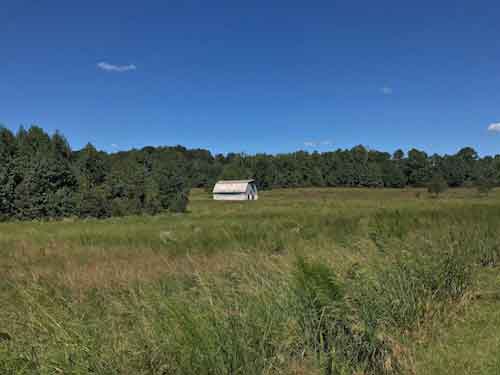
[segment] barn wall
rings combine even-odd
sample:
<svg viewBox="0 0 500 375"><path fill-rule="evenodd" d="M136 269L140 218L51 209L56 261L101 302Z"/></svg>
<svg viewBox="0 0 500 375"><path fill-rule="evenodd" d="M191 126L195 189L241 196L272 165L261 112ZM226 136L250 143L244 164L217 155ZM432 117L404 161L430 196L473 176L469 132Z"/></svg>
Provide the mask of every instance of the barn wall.
<svg viewBox="0 0 500 375"><path fill-rule="evenodd" d="M239 201L244 200L248 200L247 195L246 193L243 193L239 194L214 194L213 196L214 200L235 200Z"/></svg>
<svg viewBox="0 0 500 375"><path fill-rule="evenodd" d="M216 200L233 201L254 200L258 200L258 195L256 186L252 184L246 184L245 191L246 192L228 194L228 193L224 194L224 192L213 193L213 199ZM248 198L250 195L250 199Z"/></svg>
<svg viewBox="0 0 500 375"><path fill-rule="evenodd" d="M256 186L254 184L252 190L252 185L249 184L249 186L247 192L249 191L252 196L253 194L253 200L258 200L258 191Z"/></svg>

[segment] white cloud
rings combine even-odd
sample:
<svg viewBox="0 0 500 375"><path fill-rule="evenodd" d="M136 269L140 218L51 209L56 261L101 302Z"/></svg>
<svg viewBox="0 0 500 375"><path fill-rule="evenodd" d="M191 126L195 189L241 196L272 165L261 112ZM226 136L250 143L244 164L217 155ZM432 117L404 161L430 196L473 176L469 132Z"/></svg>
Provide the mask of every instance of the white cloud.
<svg viewBox="0 0 500 375"><path fill-rule="evenodd" d="M393 89L390 87L385 86L380 89L380 92L385 95L391 95L393 93Z"/></svg>
<svg viewBox="0 0 500 375"><path fill-rule="evenodd" d="M495 132L500 132L500 123L493 123L488 126L488 131Z"/></svg>
<svg viewBox="0 0 500 375"><path fill-rule="evenodd" d="M119 147L119 145L114 143L113 142L110 146L113 148L115 148L115 149Z"/></svg>
<svg viewBox="0 0 500 375"><path fill-rule="evenodd" d="M321 141L305 141L304 144L305 147L315 147L328 146L332 145L333 142L330 140L323 140Z"/></svg>
<svg viewBox="0 0 500 375"><path fill-rule="evenodd" d="M136 65L132 64L126 65L117 65L111 64L107 62L99 62L98 64L97 62L97 67L102 70L109 72L121 72L132 71L137 69Z"/></svg>

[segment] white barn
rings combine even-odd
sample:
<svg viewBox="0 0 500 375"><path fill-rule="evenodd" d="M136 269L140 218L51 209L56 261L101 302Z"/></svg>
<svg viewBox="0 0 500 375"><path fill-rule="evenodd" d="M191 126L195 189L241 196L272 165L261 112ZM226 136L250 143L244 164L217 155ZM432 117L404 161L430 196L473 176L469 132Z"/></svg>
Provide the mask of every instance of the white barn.
<svg viewBox="0 0 500 375"><path fill-rule="evenodd" d="M213 190L213 200L258 200L258 193L256 185L254 180L223 180L216 183Z"/></svg>

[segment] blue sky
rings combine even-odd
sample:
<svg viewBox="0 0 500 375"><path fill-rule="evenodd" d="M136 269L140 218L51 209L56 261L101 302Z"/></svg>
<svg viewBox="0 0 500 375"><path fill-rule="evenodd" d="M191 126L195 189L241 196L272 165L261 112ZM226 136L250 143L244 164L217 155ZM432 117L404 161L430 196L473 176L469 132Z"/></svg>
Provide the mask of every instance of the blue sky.
<svg viewBox="0 0 500 375"><path fill-rule="evenodd" d="M182 145L209 149L214 152L278 153L302 149L323 151L363 144L373 148L389 151L418 147L430 153L452 153L462 146L472 146L482 154L500 153L500 125L489 127L500 122L500 3L496 1L387 1L367 2L345 1L218 1L75 1L4 0L0 9L0 122L13 129L21 125L38 124L50 132L59 129L76 149L89 141L108 151L153 145Z"/></svg>

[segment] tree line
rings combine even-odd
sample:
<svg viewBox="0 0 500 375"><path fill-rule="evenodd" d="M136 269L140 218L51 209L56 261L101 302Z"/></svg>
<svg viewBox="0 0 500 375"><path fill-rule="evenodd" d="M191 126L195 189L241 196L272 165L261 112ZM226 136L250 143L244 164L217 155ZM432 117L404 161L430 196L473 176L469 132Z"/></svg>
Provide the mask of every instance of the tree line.
<svg viewBox="0 0 500 375"><path fill-rule="evenodd" d="M187 164L177 152L165 152L161 149L147 148L142 150L110 155L95 149L90 143L78 151L72 151L66 139L58 132L51 136L38 127L34 126L27 129L21 127L15 135L5 127L0 128L0 220L15 219L25 220L45 218L59 218L72 216L100 218L136 214L154 214L164 211L184 211L188 202L189 182L186 177L185 169Z"/></svg>
<svg viewBox="0 0 500 375"><path fill-rule="evenodd" d="M214 159L220 170L220 178L229 179L254 177L260 189L276 187L333 187L337 186L350 187L383 187L400 188L408 186L417 187L426 187L437 175L450 187L472 186L486 184L498 185L500 181L500 155L480 157L472 147L463 148L453 155L429 155L422 150L412 149L406 154L401 150L397 150L392 154L369 149L361 145L348 149L340 149L328 152L316 152L310 153L302 151L287 154L271 155L261 154L253 155L231 154L224 156L218 155Z"/></svg>
<svg viewBox="0 0 500 375"><path fill-rule="evenodd" d="M0 127L0 219L20 219L59 218L73 216L98 218L136 214L154 214L165 211L182 212L187 208L189 189L195 187L210 189L218 179L255 179L260 189L304 187L384 187L427 186L437 176L450 187L478 185L491 186L500 184L500 155L481 157L470 147L463 148L453 155L429 155L420 150L412 149L407 153L397 149L393 154L369 149L361 145L322 153L301 151L279 155L262 154L250 155L234 153L213 155L207 150L181 147L149 147L108 154L88 144L81 150L72 150L64 136L57 132L51 136L41 128L33 126L28 129L21 127L15 134L4 127Z"/></svg>

